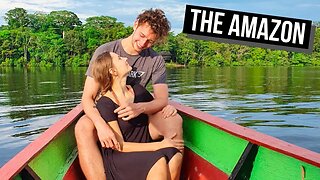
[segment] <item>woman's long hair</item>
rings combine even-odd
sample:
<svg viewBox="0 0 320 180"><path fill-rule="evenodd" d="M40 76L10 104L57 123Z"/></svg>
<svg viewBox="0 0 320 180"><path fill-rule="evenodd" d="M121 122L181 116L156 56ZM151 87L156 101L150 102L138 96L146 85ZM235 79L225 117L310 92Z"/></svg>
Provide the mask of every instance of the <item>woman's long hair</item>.
<svg viewBox="0 0 320 180"><path fill-rule="evenodd" d="M106 93L107 91L111 90L112 84L113 82L111 73L109 71L110 68L112 68L112 59L110 53L111 52L104 52L101 54L95 59L91 62L92 71L92 75L96 82L97 81L100 85L101 89L101 93L102 95Z"/></svg>

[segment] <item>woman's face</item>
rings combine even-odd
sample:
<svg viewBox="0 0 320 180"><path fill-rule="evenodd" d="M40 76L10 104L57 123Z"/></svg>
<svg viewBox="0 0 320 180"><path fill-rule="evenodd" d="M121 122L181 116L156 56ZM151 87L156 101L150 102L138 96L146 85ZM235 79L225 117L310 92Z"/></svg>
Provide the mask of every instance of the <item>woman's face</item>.
<svg viewBox="0 0 320 180"><path fill-rule="evenodd" d="M115 68L118 76L127 75L132 69L132 67L128 64L127 60L128 59L124 57L120 57L118 54L111 52L110 53L112 60L113 68Z"/></svg>

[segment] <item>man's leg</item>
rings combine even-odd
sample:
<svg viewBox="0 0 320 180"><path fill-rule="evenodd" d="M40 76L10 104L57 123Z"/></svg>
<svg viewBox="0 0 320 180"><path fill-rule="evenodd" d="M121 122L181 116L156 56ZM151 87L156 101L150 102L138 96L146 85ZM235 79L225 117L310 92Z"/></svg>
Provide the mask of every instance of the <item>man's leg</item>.
<svg viewBox="0 0 320 180"><path fill-rule="evenodd" d="M91 120L85 115L80 118L75 127L75 134L77 143L80 165L87 179L101 179L105 180L106 176L104 172L104 169L102 157L98 147L97 142L98 139L95 127Z"/></svg>

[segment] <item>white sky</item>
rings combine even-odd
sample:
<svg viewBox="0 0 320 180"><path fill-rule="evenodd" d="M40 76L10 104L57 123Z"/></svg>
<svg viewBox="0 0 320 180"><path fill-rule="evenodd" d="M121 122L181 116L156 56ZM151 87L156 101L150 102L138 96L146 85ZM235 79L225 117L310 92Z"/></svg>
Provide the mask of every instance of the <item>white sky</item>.
<svg viewBox="0 0 320 180"><path fill-rule="evenodd" d="M117 18L119 22L124 22L126 26L131 26L136 17L142 10L152 8L160 8L164 10L172 25L172 30L176 33L180 33L182 29L184 17L185 6L186 4L233 10L272 15L304 19L315 21L320 21L320 0L259 0L261 1L253 0L220 0L210 1L208 0L199 2L199 1L162 0L137 0L133 1L123 0L45 0L0 0L0 25L6 24L3 17L7 11L16 7L20 7L26 9L29 13L33 13L37 11L48 12L55 10L68 10L76 13L83 23L87 17L105 15Z"/></svg>

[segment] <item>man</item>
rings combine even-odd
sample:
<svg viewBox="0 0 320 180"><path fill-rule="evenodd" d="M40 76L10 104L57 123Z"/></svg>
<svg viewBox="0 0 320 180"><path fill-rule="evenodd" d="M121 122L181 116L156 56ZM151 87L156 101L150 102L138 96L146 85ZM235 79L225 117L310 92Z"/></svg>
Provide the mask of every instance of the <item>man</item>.
<svg viewBox="0 0 320 180"><path fill-rule="evenodd" d="M139 83L145 87L151 79L153 86L154 100L150 102L140 103L122 104L115 111L119 115L118 117L128 121L142 113L148 114L150 122L150 135L154 138L159 138L162 136L169 138L173 136L177 139L182 139L182 120L173 107L168 104L168 88L165 82L166 76L165 64L163 58L153 51L151 46L158 42L160 42L167 36L170 30L170 25L162 10L156 9L151 9L145 11L139 15L134 23L133 32L129 37L104 44L97 48L91 60L95 60L96 57L103 52L108 51L114 52L123 57L127 57L128 63L133 67L133 71L129 75L127 84L132 84ZM99 140L101 147L118 149L119 145L112 130L103 119L95 107L95 99L98 94L100 88L98 83L92 78L90 65L89 65L82 98L82 105L86 114L76 123L75 132L78 148L80 163L82 169L85 175L88 179L105 179L102 157L96 142Z"/></svg>

